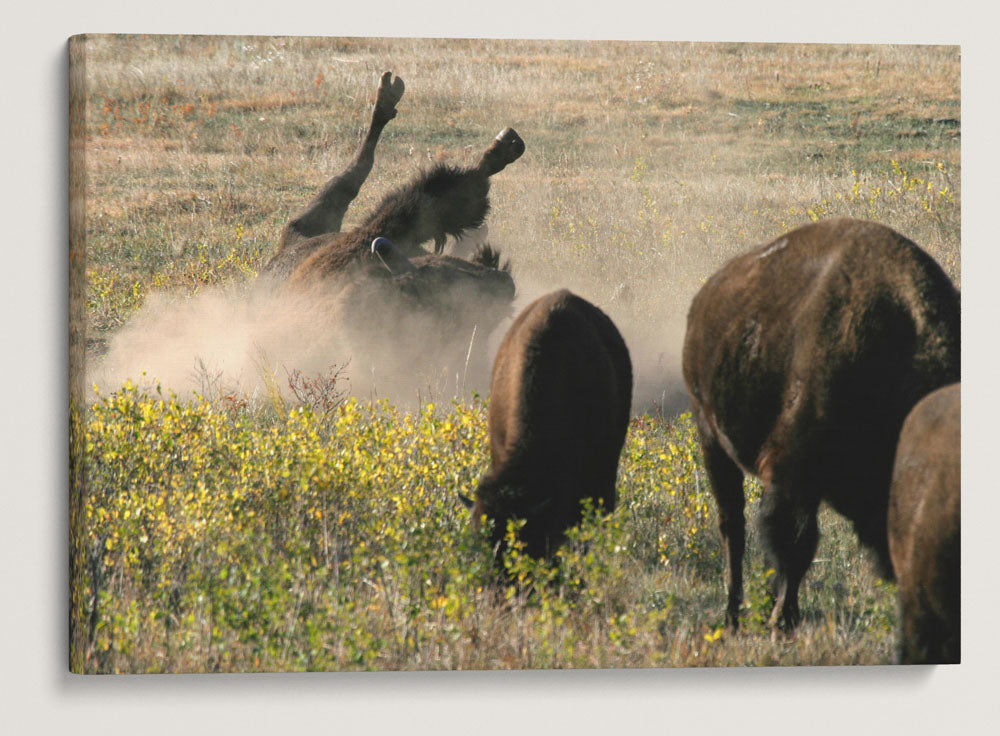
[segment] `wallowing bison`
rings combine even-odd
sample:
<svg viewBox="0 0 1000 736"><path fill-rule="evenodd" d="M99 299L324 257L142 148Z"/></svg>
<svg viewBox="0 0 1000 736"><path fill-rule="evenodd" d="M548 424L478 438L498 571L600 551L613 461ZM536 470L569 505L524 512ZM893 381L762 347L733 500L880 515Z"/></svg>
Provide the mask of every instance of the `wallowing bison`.
<svg viewBox="0 0 1000 736"><path fill-rule="evenodd" d="M499 254L486 244L468 260L441 255L447 236L458 236L481 227L489 210L490 177L521 156L525 145L514 129L507 128L498 135L475 166L464 168L440 165L418 174L410 183L390 193L357 227L340 233L344 215L372 169L376 144L386 124L396 116L396 106L405 90L402 80L386 72L381 78L369 130L353 160L343 172L329 181L304 212L286 225L277 251L261 271L259 283L280 293L301 296L335 314L337 323L360 345L376 334L380 348L367 355L374 365L396 357L397 367L412 369L415 365L447 363L449 358L463 356L478 333L482 342L508 313L516 291L508 267L500 267ZM420 244L434 240L434 254L426 252Z"/></svg>
<svg viewBox="0 0 1000 736"><path fill-rule="evenodd" d="M581 520L581 500L591 498L609 512L616 506L616 473L627 429L632 393L632 369L627 347L613 323L599 308L563 289L539 298L523 310L504 337L494 364L489 407L490 467L478 485L475 502L462 498L472 509L473 525L478 529L483 514L493 522L492 541L499 555L509 519L525 519L520 535L527 553L538 558L554 551L564 539L565 531Z"/></svg>
<svg viewBox="0 0 1000 736"><path fill-rule="evenodd" d="M889 547L899 588L902 620L898 651L900 663L958 663L960 659L960 488L961 470L960 447L960 383L934 391L917 404L904 422L897 449L890 494L889 517Z"/></svg>
<svg viewBox="0 0 1000 736"><path fill-rule="evenodd" d="M376 145L386 124L397 115L396 107L405 89L404 81L386 71L381 78L368 132L353 160L343 172L328 181L302 214L291 220L284 229L276 252L261 271L261 278L280 281L291 278L301 284L342 272L352 265L363 264L373 240L380 236L390 239L408 257L424 255L421 243L434 239L434 253L441 253L448 235L458 236L482 225L489 210L489 178L520 157L525 149L523 141L513 129L505 128L495 139L475 167L462 168L440 165L419 174L410 183L386 196L360 226L346 232L340 230L347 209L359 193L373 166Z"/></svg>
<svg viewBox="0 0 1000 736"><path fill-rule="evenodd" d="M766 555L776 573L770 582L774 603L770 625L792 628L799 620L798 588L817 548L817 508L823 500L852 522L860 541L875 551L882 575L892 577L887 537L887 512L894 453L902 422L917 401L934 389L960 379L960 295L940 267L915 244L887 227L845 218L810 223L728 262L697 293L690 308L682 362L707 469L719 512L719 526L730 573L726 622L736 628L742 597L742 563L745 547L743 473L755 474L765 487L756 523Z"/></svg>

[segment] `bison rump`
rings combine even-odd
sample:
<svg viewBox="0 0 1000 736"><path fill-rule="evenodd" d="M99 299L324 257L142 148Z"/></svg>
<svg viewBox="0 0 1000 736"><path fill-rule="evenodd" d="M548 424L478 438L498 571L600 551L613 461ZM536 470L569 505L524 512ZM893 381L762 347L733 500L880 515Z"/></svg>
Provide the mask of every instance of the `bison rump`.
<svg viewBox="0 0 1000 736"><path fill-rule="evenodd" d="M581 519L581 500L591 497L609 511L616 505L615 483L618 461L626 434L632 394L632 368L625 342L611 320L597 307L563 289L535 300L517 317L501 344L494 364L489 413L491 465L478 487L473 519L476 525L483 513L493 521L493 544L502 542L508 519L525 519L521 535L529 555L540 556L550 553L562 542L565 531Z"/></svg>
<svg viewBox="0 0 1000 736"><path fill-rule="evenodd" d="M960 484L961 472L960 449L960 383L932 392L917 404L904 422L897 449L891 489L888 527L890 552L899 586L902 620L899 647L900 663L958 663L960 659Z"/></svg>
<svg viewBox="0 0 1000 736"><path fill-rule="evenodd" d="M742 596L742 558L745 546L743 472L758 476L766 488L758 517L762 543L777 574L772 578L775 603L771 621L790 628L799 620L797 588L812 560L818 538L816 515L821 499L852 521L860 540L876 552L884 574L891 575L886 528L889 483L898 431L908 411L921 397L937 387L959 380L959 296L940 266L909 240L882 225L843 218L809 224L728 262L700 290L690 306L682 369L692 400L707 470L719 508L720 528L729 564L730 585L727 619L735 627Z"/></svg>

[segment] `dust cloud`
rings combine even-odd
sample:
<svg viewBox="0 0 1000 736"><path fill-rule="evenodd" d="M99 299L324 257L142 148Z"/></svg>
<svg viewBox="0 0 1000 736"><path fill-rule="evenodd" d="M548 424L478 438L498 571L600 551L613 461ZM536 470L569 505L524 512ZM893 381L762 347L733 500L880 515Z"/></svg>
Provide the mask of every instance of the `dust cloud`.
<svg viewBox="0 0 1000 736"><path fill-rule="evenodd" d="M689 410L690 400L683 382L680 359L686 323L686 311L674 309L667 299L636 300L630 296L636 288L609 288L607 283L580 272L559 283L550 283L519 272L515 264L513 276L518 289L512 312L516 315L536 299L554 290L565 288L596 305L610 317L622 335L629 351L633 374L632 415L655 414L671 417ZM509 325L509 320L503 328L504 333Z"/></svg>
<svg viewBox="0 0 1000 736"><path fill-rule="evenodd" d="M127 379L143 387L169 389L183 398L198 394L214 400L226 396L266 401L276 387L286 399L291 397L290 377L297 371L308 379L340 372L335 388L363 399L385 399L407 410L426 402L488 394L493 361L502 338L515 317L533 300L557 288L566 288L597 305L612 318L629 347L634 379L632 414L655 413L671 416L688 409L688 398L679 372L685 315L672 313L666 306L646 301L637 307L626 289L613 290L581 273L571 283L547 284L519 271L515 262L513 275L518 293L506 312L475 320L482 306L471 293L451 299L464 319L457 320L411 308L388 289L357 288L357 284L325 282L320 288L306 293L248 285L202 290L190 297L169 293L152 293L140 311L110 340L106 354L88 359L88 385L96 384L101 395L117 390Z"/></svg>
<svg viewBox="0 0 1000 736"><path fill-rule="evenodd" d="M337 388L366 399L386 399L405 408L462 395L488 394L490 364L508 321L491 331L474 324L458 331L453 321L437 324L434 315L415 314L385 290L355 289L349 284L323 283L323 288L299 294L280 289L253 288L205 289L190 297L166 293L153 293L138 313L109 341L105 355L88 359L87 385L96 384L101 395L119 389L127 379L140 386L170 390L184 398L197 394L210 398L226 396L266 399L275 386L288 398L290 377L296 370L306 377L327 376L342 368Z"/></svg>

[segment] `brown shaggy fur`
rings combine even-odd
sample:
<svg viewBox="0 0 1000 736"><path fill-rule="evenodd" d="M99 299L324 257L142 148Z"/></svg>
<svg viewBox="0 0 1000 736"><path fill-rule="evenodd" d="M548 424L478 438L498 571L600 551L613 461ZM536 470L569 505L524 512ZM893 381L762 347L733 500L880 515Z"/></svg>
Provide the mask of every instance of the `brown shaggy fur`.
<svg viewBox="0 0 1000 736"><path fill-rule="evenodd" d="M917 404L904 422L897 450L890 496L889 519L889 546L898 583L902 617L899 647L899 662L906 664L931 663L958 663L960 659L960 538L961 432L960 383L932 392Z"/></svg>
<svg viewBox="0 0 1000 736"><path fill-rule="evenodd" d="M507 129L495 142L476 168L461 169L441 165L420 174L407 185L387 195L362 225L348 232L319 235L304 240L298 247L309 253L294 269L289 280L290 285L299 287L345 271L354 263L368 256L371 243L376 237L386 237L409 258L425 254L420 245L429 240L435 240L435 251L440 254L447 235L460 236L464 231L481 227L489 209L489 176L506 166L490 154L493 149L502 148L505 153L501 161L508 162L517 158L523 150L523 143L514 131Z"/></svg>
<svg viewBox="0 0 1000 736"><path fill-rule="evenodd" d="M728 624L737 626L742 594L742 561L745 545L743 474L759 476L765 488L757 521L762 543L776 573L771 582L774 605L770 624L790 628L799 622L798 587L813 558L818 538L816 515L821 499L852 521L860 541L875 551L884 576L891 576L887 534L888 495L895 447L904 418L920 397L959 378L960 315L959 294L940 267L915 244L890 229L874 223L841 218L805 225L730 261L708 280L691 304L683 355L683 373L691 396L705 462L719 510L719 525L729 568Z"/></svg>
<svg viewBox="0 0 1000 736"><path fill-rule="evenodd" d="M493 369L489 414L491 465L478 487L472 513L477 528L482 515L493 521L493 542L499 553L509 518L526 519L521 535L528 554L538 557L553 552L563 540L566 530L581 520L581 500L591 498L609 512L616 506L615 482L619 458L626 434L632 396L632 369L627 347L612 321L597 307L563 289L534 301L517 318L502 342Z"/></svg>
<svg viewBox="0 0 1000 736"><path fill-rule="evenodd" d="M344 171L330 180L302 214L290 221L283 231L277 252L261 270L262 281L277 283L287 280L290 286L300 289L331 276L350 272L355 265L368 259L372 242L377 237L387 237L407 258L426 255L420 244L434 239L436 254L441 252L448 235L457 236L482 225L489 210L489 178L520 157L526 147L514 129L506 128L497 136L474 167L462 168L441 165L420 173L409 183L388 194L359 227L347 232L340 232L343 217L372 169L376 145L383 129L397 115L396 106L406 89L402 81L385 71L380 81L369 130L355 157Z"/></svg>
<svg viewBox="0 0 1000 736"><path fill-rule="evenodd" d="M396 106L404 93L404 83L387 72L381 77L369 131L353 161L342 173L331 179L304 212L286 226L277 252L260 272L261 293L268 294L275 287L327 315L352 345L365 347L367 365L389 375L412 374L415 384L438 368L453 372L457 362L466 373L478 360L484 376L489 368L481 349L473 357L469 345L477 336L480 349L488 335L509 312L515 289L508 265L500 269L498 252L486 246L469 261L440 255L446 238L481 226L489 210L490 177L523 154L524 143L512 128L500 132L473 168L439 166L417 175L410 183L387 195L357 229L338 233L345 213L372 169L377 141L386 124L396 116ZM385 263L372 255L372 242L381 237L390 240L401 263L413 259L405 272L391 272ZM437 254L431 255L419 246L434 239ZM365 338L378 333L377 342Z"/></svg>

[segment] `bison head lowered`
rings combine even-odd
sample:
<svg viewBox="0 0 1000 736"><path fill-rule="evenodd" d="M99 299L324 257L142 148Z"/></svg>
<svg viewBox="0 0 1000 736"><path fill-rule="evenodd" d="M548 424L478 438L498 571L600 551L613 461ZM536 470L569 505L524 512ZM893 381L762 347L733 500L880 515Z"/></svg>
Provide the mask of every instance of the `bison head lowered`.
<svg viewBox="0 0 1000 736"><path fill-rule="evenodd" d="M616 505L616 472L627 429L632 393L632 370L628 349L614 324L599 308L564 289L535 300L517 317L501 344L494 364L489 409L490 467L477 488L475 502L462 498L472 508L473 524L478 525L483 514L493 522L492 544L501 545L509 519L526 520L520 534L529 555L541 556L555 551L569 528L581 521L581 501L589 498L610 512Z"/></svg>

